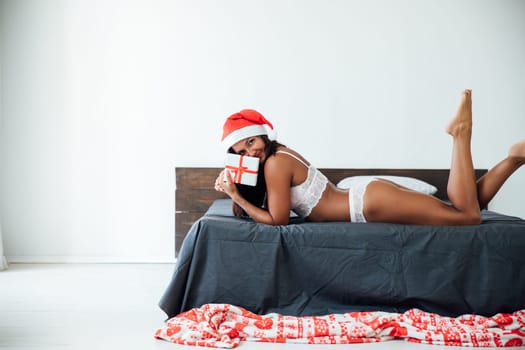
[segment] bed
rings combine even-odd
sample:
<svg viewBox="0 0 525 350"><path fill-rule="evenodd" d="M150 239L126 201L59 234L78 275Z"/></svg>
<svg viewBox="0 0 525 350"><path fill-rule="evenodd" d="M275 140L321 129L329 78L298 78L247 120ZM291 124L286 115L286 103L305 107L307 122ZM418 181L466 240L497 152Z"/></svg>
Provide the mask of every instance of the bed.
<svg viewBox="0 0 525 350"><path fill-rule="evenodd" d="M220 168L176 168L176 230L189 228L185 233L177 232L177 257L175 271L160 301L160 306L170 318L184 311L210 303L234 304L258 314L274 312L286 315L302 316L374 310L401 312L414 308L447 316L455 316L472 313L485 316L525 309L525 220L483 209L481 225L446 227L376 223L361 224L345 222L312 223L293 216L288 226L271 226L258 224L249 219L235 218L231 211L231 201L213 190L211 186ZM348 176L368 174L378 175L385 174L416 177L438 187L437 196L446 200L447 170L437 169L320 169L335 183ZM476 176L480 176L487 170L476 170Z"/></svg>

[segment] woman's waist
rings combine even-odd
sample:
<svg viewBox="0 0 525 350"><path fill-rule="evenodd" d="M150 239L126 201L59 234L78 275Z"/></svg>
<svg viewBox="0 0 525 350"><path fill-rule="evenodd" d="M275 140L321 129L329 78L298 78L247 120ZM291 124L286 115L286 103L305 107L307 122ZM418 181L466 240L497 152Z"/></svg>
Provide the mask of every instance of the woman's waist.
<svg viewBox="0 0 525 350"><path fill-rule="evenodd" d="M350 219L349 206L349 195L347 190L338 189L335 185L329 182L321 197L307 218L310 221L347 221Z"/></svg>

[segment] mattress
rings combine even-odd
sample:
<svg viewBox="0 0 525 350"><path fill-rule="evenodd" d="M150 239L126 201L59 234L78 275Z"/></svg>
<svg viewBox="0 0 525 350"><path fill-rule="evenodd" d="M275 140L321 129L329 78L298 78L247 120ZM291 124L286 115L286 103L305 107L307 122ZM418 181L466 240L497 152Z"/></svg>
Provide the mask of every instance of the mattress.
<svg viewBox="0 0 525 350"><path fill-rule="evenodd" d="M289 226L271 226L232 216L230 199L215 201L203 217L193 224L182 245L173 276L158 304L170 318L181 312L210 303L221 303L237 305L258 314L276 313L298 316L321 315L354 311L377 311L402 312L414 308L447 316L457 316L470 313L491 316L499 312L511 312L525 308L525 220L486 210L482 210L482 224L473 226L436 226L341 222L321 223L306 222L297 217L292 217Z"/></svg>

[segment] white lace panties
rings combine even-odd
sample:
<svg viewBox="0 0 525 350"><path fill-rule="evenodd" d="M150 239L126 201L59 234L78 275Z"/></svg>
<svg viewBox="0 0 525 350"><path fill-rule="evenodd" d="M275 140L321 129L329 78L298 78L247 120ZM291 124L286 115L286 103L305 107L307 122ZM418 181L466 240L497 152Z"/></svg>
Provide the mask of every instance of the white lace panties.
<svg viewBox="0 0 525 350"><path fill-rule="evenodd" d="M376 180L375 178L371 178L369 181L363 182L351 187L349 190L349 203L351 222L362 223L366 223L367 221L365 217L363 212L364 202L364 197L367 187L369 183Z"/></svg>

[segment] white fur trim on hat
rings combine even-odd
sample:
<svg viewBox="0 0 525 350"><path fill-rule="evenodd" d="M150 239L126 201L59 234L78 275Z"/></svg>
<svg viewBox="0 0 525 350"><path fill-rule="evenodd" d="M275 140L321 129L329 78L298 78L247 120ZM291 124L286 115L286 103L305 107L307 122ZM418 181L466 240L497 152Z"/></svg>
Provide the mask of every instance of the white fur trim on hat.
<svg viewBox="0 0 525 350"><path fill-rule="evenodd" d="M270 128L266 125L252 125L239 129L232 132L222 140L222 145L226 150L233 146L236 143L248 137L262 135L269 135L268 131Z"/></svg>

